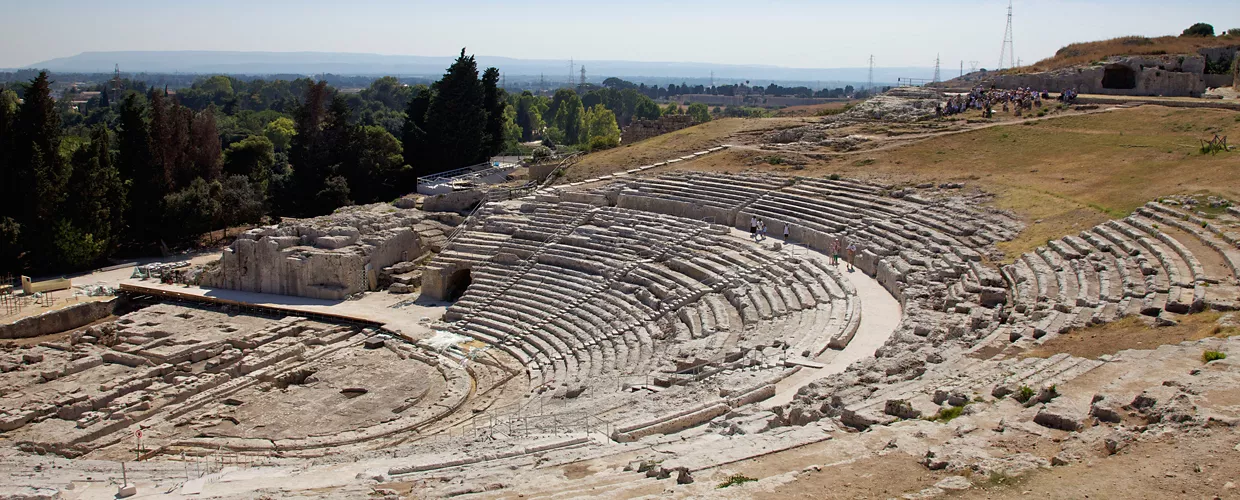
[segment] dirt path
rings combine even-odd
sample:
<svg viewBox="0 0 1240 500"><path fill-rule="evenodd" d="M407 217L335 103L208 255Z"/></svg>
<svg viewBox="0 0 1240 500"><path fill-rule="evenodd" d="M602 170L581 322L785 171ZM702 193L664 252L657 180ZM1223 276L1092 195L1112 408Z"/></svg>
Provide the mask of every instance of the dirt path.
<svg viewBox="0 0 1240 500"><path fill-rule="evenodd" d="M1052 115L989 123L960 129L885 137L877 135L865 135L885 143L877 147L860 150L839 152L833 151L815 151L816 154L828 156L847 157L885 151L923 142L932 139L962 134L997 127L1018 125L1035 122L1109 112L1120 108L1116 106L1073 113ZM766 152L770 152L759 145L733 144L732 149Z"/></svg>

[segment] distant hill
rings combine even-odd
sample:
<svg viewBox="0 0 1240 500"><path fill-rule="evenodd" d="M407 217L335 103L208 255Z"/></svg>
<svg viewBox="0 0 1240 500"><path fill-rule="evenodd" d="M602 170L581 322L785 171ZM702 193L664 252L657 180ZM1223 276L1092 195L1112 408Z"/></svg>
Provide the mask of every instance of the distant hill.
<svg viewBox="0 0 1240 500"><path fill-rule="evenodd" d="M1076 43L1068 45L1058 50L1055 55L1028 66L1016 68L1012 71L1019 73L1030 73L1051 71L1081 65L1085 65L1115 56L1195 54L1201 49L1215 47L1240 46L1240 37L1232 36L1215 37L1205 36L1167 36L1151 38L1140 36L1127 36L1100 41Z"/></svg>
<svg viewBox="0 0 1240 500"><path fill-rule="evenodd" d="M123 51L119 52L85 52L77 55L34 63L26 67L53 71L82 73L109 72L118 64L123 72L174 73L213 73L259 75L282 74L310 74L432 76L442 75L454 57L387 55L355 53L293 52L157 51ZM868 80L868 68L792 68L757 65L727 65L686 62L648 62L577 60L577 65L586 67L591 82L605 77L708 78L712 71L718 83L731 83L744 79L815 82L863 82ZM493 56L477 56L481 67L495 66L510 77L546 75L548 80L564 81L569 71L568 61L519 59ZM874 82L895 82L899 78L925 78L933 74L932 68L874 68Z"/></svg>

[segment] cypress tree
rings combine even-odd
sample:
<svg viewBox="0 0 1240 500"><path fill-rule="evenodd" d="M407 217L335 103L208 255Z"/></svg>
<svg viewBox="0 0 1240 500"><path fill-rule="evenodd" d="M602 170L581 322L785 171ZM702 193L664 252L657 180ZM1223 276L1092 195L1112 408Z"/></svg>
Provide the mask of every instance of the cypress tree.
<svg viewBox="0 0 1240 500"><path fill-rule="evenodd" d="M323 141L328 93L326 82L321 82L308 84L306 95L294 113L294 122L296 133L292 139L289 154L289 159L292 170L292 179L289 191L279 201L284 209L300 216L315 215L317 194L323 189L324 180L327 176L327 145Z"/></svg>
<svg viewBox="0 0 1240 500"><path fill-rule="evenodd" d="M486 112L485 143L485 149L482 153L479 161L488 161L490 157L503 151L505 142L504 131L505 120L504 111L507 104L503 94L503 90L498 88L500 74L497 68L491 67L485 71L482 78L483 92L483 107Z"/></svg>
<svg viewBox="0 0 1240 500"><path fill-rule="evenodd" d="M434 173L434 167L429 167L425 157L427 150L426 116L432 99L432 93L430 89L422 88L410 99L406 112L406 117L402 132L401 142L403 146L404 163L412 167L416 175L424 175Z"/></svg>
<svg viewBox="0 0 1240 500"><path fill-rule="evenodd" d="M25 239L30 241L29 249L36 250L36 260L45 260L50 257L49 253L52 236L46 229L52 226L57 214L57 209L64 200L66 183L69 177L69 167L60 157L61 130L59 116L50 92L50 84L46 72L42 72L32 82L25 94L25 100L19 109L14 127L14 140L10 162L16 181L16 204L17 222L25 228Z"/></svg>
<svg viewBox="0 0 1240 500"><path fill-rule="evenodd" d="M162 191L166 192L172 190L174 185L173 173L175 160L176 148L174 141L174 130L173 119L163 93L153 88L148 92L149 108L149 143L148 147L151 159L162 172L159 180L153 179L149 181L163 184Z"/></svg>
<svg viewBox="0 0 1240 500"><path fill-rule="evenodd" d="M128 93L122 103L119 121L119 152L117 168L122 178L130 182L128 213L125 219L128 223L129 235L141 242L148 242L159 236L159 224L158 209L169 188L162 166L157 163L150 149L152 140L146 117L146 105L139 93Z"/></svg>
<svg viewBox="0 0 1240 500"><path fill-rule="evenodd" d="M0 195L6 200L14 200L16 195L17 181L15 177L15 173L11 167L10 159L14 132L13 128L17 107L17 101L16 94L6 89L0 88ZM0 210L0 214L7 215L11 213L12 208L10 203L4 203L4 208Z"/></svg>
<svg viewBox="0 0 1240 500"><path fill-rule="evenodd" d="M531 115L531 109L533 101L533 96L531 92L527 90L522 92L521 96L517 100L516 119L516 123L522 129L521 141L526 142L531 141L533 136L533 123Z"/></svg>
<svg viewBox="0 0 1240 500"><path fill-rule="evenodd" d="M192 175L209 181L216 180L220 177L222 167L221 160L221 143L214 115L213 106L197 114L193 117L189 132L188 155L189 162L192 166Z"/></svg>
<svg viewBox="0 0 1240 500"><path fill-rule="evenodd" d="M78 149L72 156L73 171L67 187L74 196L74 203L66 204L58 224L57 254L60 263L71 268L85 267L98 261L117 246L117 235L123 228L126 200L125 185L112 161L109 134L105 127L101 125L92 130L90 143Z"/></svg>
<svg viewBox="0 0 1240 500"><path fill-rule="evenodd" d="M14 205L12 200L16 200L17 181L10 161L14 120L17 108L16 94L6 89L0 88L0 194L6 202L0 206L0 233L0 273L16 272L19 266L17 260L21 251L20 240L21 226L13 216Z"/></svg>
<svg viewBox="0 0 1240 500"><path fill-rule="evenodd" d="M425 153L432 169L438 171L460 168L475 163L483 155L486 120L486 112L483 106L483 88L478 76L477 64L473 56L466 56L463 48L460 55L436 86L436 92L428 108L426 121L429 143L435 146Z"/></svg>

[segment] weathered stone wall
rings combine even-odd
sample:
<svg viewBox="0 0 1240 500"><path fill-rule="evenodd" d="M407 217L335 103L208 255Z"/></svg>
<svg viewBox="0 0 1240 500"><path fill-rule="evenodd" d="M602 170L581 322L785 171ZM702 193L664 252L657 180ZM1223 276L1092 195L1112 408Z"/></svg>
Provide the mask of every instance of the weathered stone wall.
<svg viewBox="0 0 1240 500"><path fill-rule="evenodd" d="M27 317L10 324L0 325L0 339L6 339L29 338L61 332L81 327L108 316L112 313L116 299L101 301L85 302L35 316Z"/></svg>
<svg viewBox="0 0 1240 500"><path fill-rule="evenodd" d="M1077 67L1042 73L1014 75L996 75L986 79L982 85L992 84L1000 88L1014 88L1027 87L1054 92L1071 89L1083 94L1200 97L1207 87L1204 77L1205 61L1203 56L1169 56L1141 56L1112 58L1105 64ZM1106 81L1131 71L1132 88Z"/></svg>
<svg viewBox="0 0 1240 500"><path fill-rule="evenodd" d="M1236 90L1240 92L1240 51L1237 51L1233 60L1232 65L1233 85Z"/></svg>
<svg viewBox="0 0 1240 500"><path fill-rule="evenodd" d="M1233 85L1234 75L1230 74L1208 74L1203 76L1204 83L1206 88L1212 88L1229 87Z"/></svg>
<svg viewBox="0 0 1240 500"><path fill-rule="evenodd" d="M444 212L467 213L480 203L485 198L486 194L484 190L478 189L472 189L465 191L457 191L427 196L423 201L423 210L427 212Z"/></svg>
<svg viewBox="0 0 1240 500"><path fill-rule="evenodd" d="M533 164L528 167L529 171L529 178L538 181L543 181L553 172L554 172L559 165L559 161L549 161L540 163Z"/></svg>
<svg viewBox="0 0 1240 500"><path fill-rule="evenodd" d="M244 233L225 251L217 264L205 270L202 277L203 286L255 292L338 300L359 292L376 289L378 271L395 263L415 259L431 250L433 236L442 237L442 224L434 222L421 211L397 208L385 203L345 208L331 215L311 219L286 221L277 226L253 229Z"/></svg>
<svg viewBox="0 0 1240 500"><path fill-rule="evenodd" d="M632 143L692 126L696 124L689 115L667 115L655 120L636 120L623 130L622 137L622 143Z"/></svg>

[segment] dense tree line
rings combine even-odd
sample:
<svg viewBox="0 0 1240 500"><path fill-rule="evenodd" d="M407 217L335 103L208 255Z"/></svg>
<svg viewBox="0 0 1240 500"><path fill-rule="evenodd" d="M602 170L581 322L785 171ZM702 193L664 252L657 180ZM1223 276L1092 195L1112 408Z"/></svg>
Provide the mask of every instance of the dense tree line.
<svg viewBox="0 0 1240 500"><path fill-rule="evenodd" d="M46 72L0 92L0 193L6 201L0 214L0 272L40 274L93 267L112 255L149 255L161 248L190 244L205 232L261 222L272 216L308 217L326 214L343 205L388 201L415 190L417 176L472 165L504 152L530 151L524 143L535 141L581 150L618 146L621 125L665 113L650 98L633 89L598 88L582 94L564 88L549 97L505 92L495 67L480 71L473 57L463 53L437 82L411 86L391 77L374 80L361 91L340 92L322 80L242 79L225 76L201 77L180 90L126 78L115 91L112 81L55 95ZM711 116L704 108L688 110L704 120ZM74 98L92 90L90 99Z"/></svg>
<svg viewBox="0 0 1240 500"><path fill-rule="evenodd" d="M816 91L806 86L786 87L772 83L766 87L758 86L749 86L747 82L739 84L730 84L714 86L680 84L670 84L665 87L638 84L614 77L602 81L602 88L615 91L631 91L652 99L668 99L687 94L697 94L726 96L757 95L798 97L839 98L853 96L857 90L851 85L840 88L830 89L824 88Z"/></svg>

